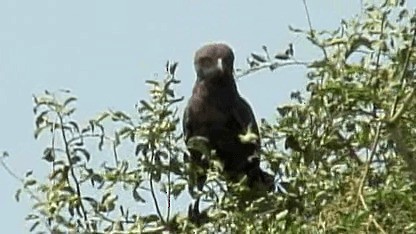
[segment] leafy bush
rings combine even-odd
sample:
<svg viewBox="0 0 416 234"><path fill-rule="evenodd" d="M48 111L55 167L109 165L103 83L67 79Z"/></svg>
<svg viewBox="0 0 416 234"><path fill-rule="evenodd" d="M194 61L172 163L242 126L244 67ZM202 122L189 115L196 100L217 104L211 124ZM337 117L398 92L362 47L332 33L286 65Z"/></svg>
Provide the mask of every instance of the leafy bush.
<svg viewBox="0 0 416 234"><path fill-rule="evenodd" d="M48 181L39 181L28 171L24 180L24 187L15 195L19 199L21 190L27 192L34 204L33 212L26 217L33 225L31 230L47 230L55 232L127 232L132 233L169 231L174 232L191 232L197 229L211 232L290 233L340 233L377 232L385 233L416 232L416 189L415 185L416 171L416 142L415 69L416 55L415 51L416 15L405 8L405 1L386 1L379 4L367 4L362 14L350 20L343 20L339 28L333 31L290 29L304 36L321 51L323 56L307 63L299 62L291 57L284 60L277 56L262 55L252 54L248 70L240 71L239 77L266 68L274 70L284 65L304 64L308 67L306 92L294 92L289 96L298 103L278 107L275 122L261 122L262 153L269 169L276 174L278 191L254 200L241 184L225 184L219 168L214 166L210 170L204 196L211 205L206 223L198 227L189 222L184 214L172 214L170 202L186 192L188 175L192 167L183 157L186 152L180 131L177 103L183 100L175 96L174 87L179 81L175 77L176 63L168 63L164 80L150 80L146 82L150 87L148 100L141 100L138 105L138 114L130 115L120 111L106 111L82 125L73 118L75 97L65 91L34 96L36 123L35 138L45 134L52 142L45 149L43 158L50 166ZM153 213L145 214L131 205L145 201L146 196L151 198L155 208Z"/></svg>

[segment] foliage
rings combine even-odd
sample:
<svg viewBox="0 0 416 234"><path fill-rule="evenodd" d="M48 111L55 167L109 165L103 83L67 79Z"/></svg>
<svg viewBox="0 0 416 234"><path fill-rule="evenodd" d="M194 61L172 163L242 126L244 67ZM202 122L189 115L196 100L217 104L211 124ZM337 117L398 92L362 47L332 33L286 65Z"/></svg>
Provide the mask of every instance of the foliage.
<svg viewBox="0 0 416 234"><path fill-rule="evenodd" d="M294 92L289 96L297 103L278 107L276 121L262 121L261 128L263 158L267 161L269 169L276 174L278 191L254 199L241 183L225 185L220 168L213 164L203 196L211 205L207 212L208 218L206 223L198 227L188 221L183 214L171 214L171 200L186 192L188 174L194 169L187 161L185 149L180 131L177 105L183 98L176 98L173 86L179 82L175 77L176 63L168 63L164 80L148 80L150 99L139 101L137 115L129 115L120 111L107 111L83 125L74 119L76 98L66 91L35 96L35 138L46 135L51 144L45 148L43 158L50 166L47 182L40 180L27 172L22 190L28 192L34 205L32 213L26 219L33 224L31 231L70 232L123 232L133 233L169 231L174 232L192 232L196 229L209 232L290 233L336 233L379 232L383 233L416 232L416 187L415 154L416 140L415 75L416 55L415 51L416 15L405 8L405 1L385 1L380 4L367 4L362 14L350 20L343 20L337 30L329 31L290 29L294 32L303 35L322 52L322 57L308 63L297 62L293 57L269 56L265 46L265 55L251 54L248 70L238 72L240 77L265 68L275 70L283 65L308 64L306 92ZM153 214L144 214L133 206L142 202L155 207ZM15 197L20 198L20 189Z"/></svg>

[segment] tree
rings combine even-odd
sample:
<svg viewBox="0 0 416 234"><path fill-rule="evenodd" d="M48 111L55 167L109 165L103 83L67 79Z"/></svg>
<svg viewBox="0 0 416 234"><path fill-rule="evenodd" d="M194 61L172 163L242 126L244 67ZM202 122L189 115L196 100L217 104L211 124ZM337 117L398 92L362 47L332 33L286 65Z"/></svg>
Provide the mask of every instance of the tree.
<svg viewBox="0 0 416 234"><path fill-rule="evenodd" d="M317 31L310 26L309 30L291 29L294 33L303 35L322 52L322 57L306 63L296 61L293 57L283 60L280 55L275 58L269 55L266 46L264 55L253 54L249 60L249 68L239 73L239 77L264 69L277 70L281 65L304 64L308 67L306 92L292 92L289 97L298 103L277 107L278 116L274 122L261 121L262 153L270 168L279 178L278 191L255 199L240 199L251 195L240 183L230 183L224 186L220 165L210 165L204 196L212 205L207 214L207 221L198 230L242 232L346 232L379 232L383 233L416 232L416 209L415 134L415 61L416 14L407 9L404 0L398 1L384 0L380 4L368 3L360 16L342 22L338 29L331 31ZM120 111L107 111L92 119L85 126L73 119L75 97L67 92L47 93L34 96L36 119L35 137L47 134L52 143L45 148L43 159L51 166L48 181L41 181L28 172L24 178L23 187L15 196L19 200L21 191L26 192L34 205L33 212L26 217L33 225L31 230L90 232L159 232L166 229L175 232L190 232L196 228L184 215L171 213L169 203L185 191L190 165L183 161L184 145L178 127L179 122L177 105L182 99L175 96L173 86L179 82L174 76L177 63L168 63L164 80L149 80L149 99L139 101L138 114L130 115ZM128 205L142 202L146 193L150 193L150 198L155 206L155 213L144 214ZM283 141L290 150L283 150ZM98 145L98 153L93 149Z"/></svg>

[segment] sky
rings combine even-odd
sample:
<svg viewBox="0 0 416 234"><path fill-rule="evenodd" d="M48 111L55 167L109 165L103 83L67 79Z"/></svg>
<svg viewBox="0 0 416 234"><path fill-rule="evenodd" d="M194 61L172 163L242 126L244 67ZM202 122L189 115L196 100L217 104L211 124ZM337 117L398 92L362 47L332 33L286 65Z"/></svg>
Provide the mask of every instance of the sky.
<svg viewBox="0 0 416 234"><path fill-rule="evenodd" d="M163 78L166 60L179 61L176 77L183 82L176 89L177 95L189 98L195 78L193 67L193 55L198 48L209 42L219 41L228 43L234 49L237 68L246 68L245 60L253 51L261 52L261 45L267 45L270 51L284 51L289 43L294 43L296 60L308 61L320 55L303 37L288 31L289 26L307 29L308 25L302 0L288 1L267 0L263 1L214 0L204 1L179 0L175 1L109 1L101 0L79 1L60 1L50 0L30 1L0 0L0 152L7 150L10 156L6 161L15 174L22 175L30 169L39 174L49 168L41 158L45 142L36 141L33 136L34 122L32 96L45 90L70 89L77 98L77 119L82 122L109 108L134 114L136 101L147 98L147 87L143 82L156 76ZM273 120L276 106L288 103L291 91L302 90L307 82L305 68L297 66L278 68L273 72L265 70L243 78L237 82L241 95L249 101L258 117ZM28 233L29 224L23 219L31 210L30 201L24 197L18 204L14 199L14 194L21 184L11 177L4 169L0 168L0 221L3 233ZM360 0L312 0L308 4L313 27L317 29L336 29L342 19L349 19L360 12Z"/></svg>

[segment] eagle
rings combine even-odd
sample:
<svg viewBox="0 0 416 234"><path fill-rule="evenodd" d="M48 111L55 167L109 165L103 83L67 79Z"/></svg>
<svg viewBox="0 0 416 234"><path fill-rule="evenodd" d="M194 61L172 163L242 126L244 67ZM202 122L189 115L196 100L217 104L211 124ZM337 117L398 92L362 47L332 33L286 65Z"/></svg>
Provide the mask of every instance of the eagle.
<svg viewBox="0 0 416 234"><path fill-rule="evenodd" d="M202 47L195 52L194 65L197 78L183 115L183 130L185 143L187 144L191 162L204 169L209 168L209 158L201 152L189 146L190 139L197 137L207 140L207 148L215 150L215 154L223 164L224 171L230 180L235 180L246 174L248 188L259 189L259 185L269 191L274 190L274 177L261 169L259 156L260 146L260 140L259 131L253 111L248 103L238 92L234 76L234 54L232 50L227 44L219 43L212 43ZM196 183L198 190L202 191L205 182L207 178L204 172L197 175ZM242 137L253 132L257 136L247 140ZM198 213L198 199L193 210Z"/></svg>

